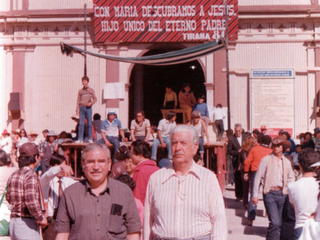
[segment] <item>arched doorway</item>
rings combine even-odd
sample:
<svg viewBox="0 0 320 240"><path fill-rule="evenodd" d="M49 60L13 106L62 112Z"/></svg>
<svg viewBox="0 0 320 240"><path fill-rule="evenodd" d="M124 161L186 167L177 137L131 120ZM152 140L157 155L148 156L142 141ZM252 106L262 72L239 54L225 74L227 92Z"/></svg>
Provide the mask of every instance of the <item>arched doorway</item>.
<svg viewBox="0 0 320 240"><path fill-rule="evenodd" d="M158 121L162 119L161 109L163 105L166 84L170 84L172 86L172 90L176 92L178 98L178 94L182 87L183 83L189 82L196 97L201 94L206 94L206 89L204 84L205 80L202 68L198 61L192 61L190 62L176 65L160 66L141 65L137 64L133 67L130 78L129 105L129 123L135 116L135 112L141 109L145 111L146 118L150 120L152 125L158 125ZM154 49L147 52L144 56L158 54L172 51L178 49ZM181 121L178 117L177 122Z"/></svg>

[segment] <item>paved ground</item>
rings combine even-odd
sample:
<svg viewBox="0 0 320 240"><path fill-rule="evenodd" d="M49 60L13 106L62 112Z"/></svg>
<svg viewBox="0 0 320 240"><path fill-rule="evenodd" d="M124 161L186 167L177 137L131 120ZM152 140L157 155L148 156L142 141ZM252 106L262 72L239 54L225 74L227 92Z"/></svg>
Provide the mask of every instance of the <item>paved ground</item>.
<svg viewBox="0 0 320 240"><path fill-rule="evenodd" d="M265 239L266 234L268 225L268 219L265 215L265 210L264 205L262 199L262 195L259 196L259 201L257 215L256 219L253 223L253 226L247 226L247 211L243 207L242 202L235 202L235 195L234 188L227 188L224 193L228 226L228 240L256 240Z"/></svg>

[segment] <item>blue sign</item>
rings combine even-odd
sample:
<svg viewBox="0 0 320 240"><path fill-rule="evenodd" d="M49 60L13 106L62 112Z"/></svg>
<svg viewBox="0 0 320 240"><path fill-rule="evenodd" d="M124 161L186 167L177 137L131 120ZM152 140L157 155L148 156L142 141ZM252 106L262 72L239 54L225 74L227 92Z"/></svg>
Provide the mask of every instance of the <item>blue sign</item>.
<svg viewBox="0 0 320 240"><path fill-rule="evenodd" d="M288 77L293 78L293 70L253 70L252 73L252 77L284 77Z"/></svg>

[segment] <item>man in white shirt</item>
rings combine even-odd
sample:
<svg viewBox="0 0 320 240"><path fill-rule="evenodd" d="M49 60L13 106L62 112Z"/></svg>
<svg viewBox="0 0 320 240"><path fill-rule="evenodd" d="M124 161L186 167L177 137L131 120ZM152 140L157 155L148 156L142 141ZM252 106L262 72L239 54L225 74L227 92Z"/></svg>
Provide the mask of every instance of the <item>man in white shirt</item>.
<svg viewBox="0 0 320 240"><path fill-rule="evenodd" d="M197 133L192 127L184 125L179 125L173 129L170 135L173 160L173 165L156 171L149 179L145 203L144 222L144 240L151 240L156 239L167 240L171 239L180 240L184 239L205 240L227 240L227 234L226 216L224 204L220 187L215 174L209 170L198 165L193 160L193 156L197 153L199 139Z"/></svg>
<svg viewBox="0 0 320 240"><path fill-rule="evenodd" d="M57 234L57 233L54 229L57 210L59 205L60 199L64 190L71 185L78 182L69 177L73 174L73 170L70 166L66 165L66 161L65 157L57 154L53 154L51 158L49 163L51 167L48 171L41 176L40 181L41 186L43 191L44 199L47 200L47 217L48 225L43 230L43 240L54 240Z"/></svg>
<svg viewBox="0 0 320 240"><path fill-rule="evenodd" d="M167 147L168 153L168 159L172 159L171 151L170 140L169 136L172 129L176 126L176 121L175 123L176 117L176 113L172 111L168 111L166 115L166 118L159 121L159 124L157 130L157 138L154 140L152 148L152 154L151 159L155 160L156 162L157 158L157 150L160 143L162 148Z"/></svg>
<svg viewBox="0 0 320 240"><path fill-rule="evenodd" d="M302 176L299 180L288 185L288 193L290 202L292 203L295 209L295 214L296 220L294 232L294 239L298 240L301 235L305 221L308 219L311 214L315 212L317 207L318 201L319 187L318 183L315 177L316 175L314 171L316 169L310 166L315 163L319 162L320 154L312 149L305 149L298 155L299 166L302 171Z"/></svg>
<svg viewBox="0 0 320 240"><path fill-rule="evenodd" d="M0 144L0 148L4 150L6 153L10 155L12 148L12 140L10 136L10 133L5 129L2 134L2 138Z"/></svg>

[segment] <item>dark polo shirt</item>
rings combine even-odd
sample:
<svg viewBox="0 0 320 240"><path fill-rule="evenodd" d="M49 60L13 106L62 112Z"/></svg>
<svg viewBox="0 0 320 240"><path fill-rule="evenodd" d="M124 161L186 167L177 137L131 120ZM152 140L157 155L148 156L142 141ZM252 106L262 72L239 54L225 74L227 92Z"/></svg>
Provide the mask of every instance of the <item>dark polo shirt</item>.
<svg viewBox="0 0 320 240"><path fill-rule="evenodd" d="M107 189L98 196L98 197L93 194L86 180L81 181L72 185L65 190L60 202L56 223L55 227L58 233L70 233L69 240L94 240L117 239L126 239L127 233L133 233L140 232L141 228L141 225L137 208L132 192L128 186L118 181L109 178Z"/></svg>

